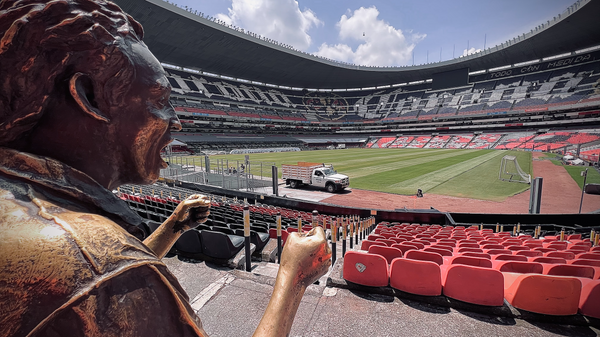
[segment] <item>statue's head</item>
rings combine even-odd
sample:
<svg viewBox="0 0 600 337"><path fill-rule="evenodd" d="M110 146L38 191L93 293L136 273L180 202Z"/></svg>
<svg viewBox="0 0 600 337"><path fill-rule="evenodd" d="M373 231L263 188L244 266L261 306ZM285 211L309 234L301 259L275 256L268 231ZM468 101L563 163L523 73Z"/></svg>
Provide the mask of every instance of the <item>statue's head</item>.
<svg viewBox="0 0 600 337"><path fill-rule="evenodd" d="M0 146L56 157L86 172L90 160L97 160L96 165L106 166L110 173L96 179L106 187L113 188L123 183L148 183L157 180L159 169L167 166L160 157L160 151L171 139L170 131L181 129L180 124L169 102L170 86L161 65L142 42L143 32L141 25L114 4L103 0L0 0Z"/></svg>

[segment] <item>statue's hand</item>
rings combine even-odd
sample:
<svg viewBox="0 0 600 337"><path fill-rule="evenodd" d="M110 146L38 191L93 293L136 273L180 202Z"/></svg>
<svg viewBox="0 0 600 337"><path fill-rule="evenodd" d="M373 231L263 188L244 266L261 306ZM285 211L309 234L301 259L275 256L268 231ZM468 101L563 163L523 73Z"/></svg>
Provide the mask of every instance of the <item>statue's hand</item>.
<svg viewBox="0 0 600 337"><path fill-rule="evenodd" d="M173 227L174 231L179 231L182 233L188 230L196 227L200 224L205 222L210 212L209 210L211 203L209 198L203 195L193 194L179 204L167 221L174 221Z"/></svg>
<svg viewBox="0 0 600 337"><path fill-rule="evenodd" d="M285 273L296 278L295 283L307 286L313 283L320 277L326 273L331 264L331 250L327 243L325 233L321 227L315 227L306 234L294 232L289 235L282 253L282 258L280 268L283 268Z"/></svg>

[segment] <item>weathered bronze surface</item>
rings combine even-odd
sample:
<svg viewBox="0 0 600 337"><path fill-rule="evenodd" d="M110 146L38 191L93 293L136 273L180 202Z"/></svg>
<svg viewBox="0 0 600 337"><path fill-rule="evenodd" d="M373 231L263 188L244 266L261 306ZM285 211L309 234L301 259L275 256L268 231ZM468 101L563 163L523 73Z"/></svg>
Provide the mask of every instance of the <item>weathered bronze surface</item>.
<svg viewBox="0 0 600 337"><path fill-rule="evenodd" d="M170 87L163 69L142 41L143 28L112 3L101 0L0 0L0 336L205 336L200 321L189 305L187 294L160 260L181 234L207 218L210 204L206 197L195 195L182 202L162 226L142 242L143 234L137 227L143 220L109 190L125 183L153 183L166 163L160 158L160 151L171 141L171 131L182 129L169 101ZM328 269L331 255L322 228L316 228L306 235L293 234L287 241L272 298L255 334L259 336L280 336L288 334L305 288Z"/></svg>

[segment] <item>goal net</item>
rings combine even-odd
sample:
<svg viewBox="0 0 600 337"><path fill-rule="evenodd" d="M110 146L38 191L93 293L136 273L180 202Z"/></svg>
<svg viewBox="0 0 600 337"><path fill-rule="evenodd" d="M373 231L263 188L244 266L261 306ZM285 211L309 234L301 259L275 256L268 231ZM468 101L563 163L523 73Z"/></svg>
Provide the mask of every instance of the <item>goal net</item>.
<svg viewBox="0 0 600 337"><path fill-rule="evenodd" d="M506 155L502 158L501 163L499 175L499 179L503 181L518 182L530 184L531 182L531 176L525 172L521 169L515 156Z"/></svg>

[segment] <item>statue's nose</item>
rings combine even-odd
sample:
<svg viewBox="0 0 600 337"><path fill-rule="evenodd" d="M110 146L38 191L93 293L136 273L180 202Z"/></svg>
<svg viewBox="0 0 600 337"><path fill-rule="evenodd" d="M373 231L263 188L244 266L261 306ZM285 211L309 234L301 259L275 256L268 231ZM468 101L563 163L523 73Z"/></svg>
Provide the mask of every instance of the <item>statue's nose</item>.
<svg viewBox="0 0 600 337"><path fill-rule="evenodd" d="M169 125L170 131L175 132L181 131L182 130L182 126L180 121L177 116L175 110L171 104L169 103L168 107L169 119Z"/></svg>
<svg viewBox="0 0 600 337"><path fill-rule="evenodd" d="M182 125L176 115L174 118L171 118L170 123L170 130L173 132L177 132L182 130Z"/></svg>

